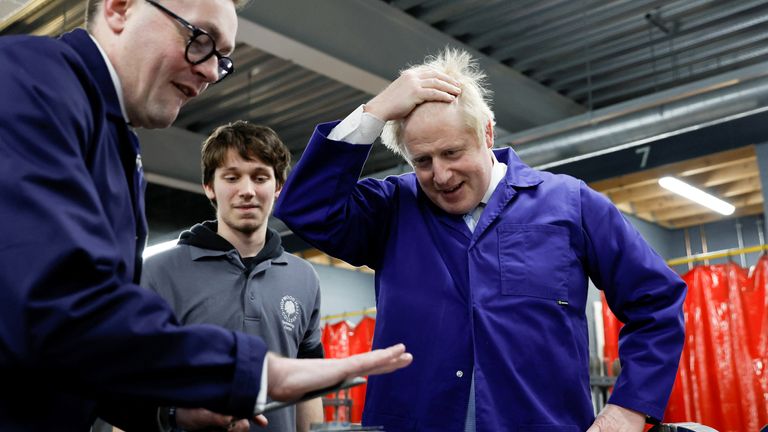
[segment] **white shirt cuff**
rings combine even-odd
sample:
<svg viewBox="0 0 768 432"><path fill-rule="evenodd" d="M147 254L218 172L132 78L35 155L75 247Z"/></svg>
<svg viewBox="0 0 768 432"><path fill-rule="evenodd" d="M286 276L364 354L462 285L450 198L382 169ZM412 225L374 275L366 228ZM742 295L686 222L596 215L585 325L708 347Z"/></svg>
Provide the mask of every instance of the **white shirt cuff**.
<svg viewBox="0 0 768 432"><path fill-rule="evenodd" d="M349 115L332 130L328 136L328 139L336 141L343 141L352 144L372 144L381 133L385 124L385 122L370 114L364 111L364 105L361 105Z"/></svg>
<svg viewBox="0 0 768 432"><path fill-rule="evenodd" d="M268 356L265 356L262 369L261 374L260 390L257 396L256 403L254 408L254 412L261 412L264 408L266 404L267 398L268 374Z"/></svg>

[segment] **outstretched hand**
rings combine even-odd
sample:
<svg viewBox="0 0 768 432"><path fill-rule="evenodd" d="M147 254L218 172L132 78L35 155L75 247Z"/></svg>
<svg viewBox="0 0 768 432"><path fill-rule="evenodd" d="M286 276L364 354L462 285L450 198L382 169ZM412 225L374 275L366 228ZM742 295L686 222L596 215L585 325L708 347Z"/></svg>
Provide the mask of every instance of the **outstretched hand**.
<svg viewBox="0 0 768 432"><path fill-rule="evenodd" d="M381 349L341 359L293 359L280 357L272 353L268 353L268 394L272 399L280 401L288 401L297 399L309 391L317 390L337 384L344 380L360 376L382 374L391 372L409 365L413 359L412 355L406 352L403 343L385 349Z"/></svg>
<svg viewBox="0 0 768 432"><path fill-rule="evenodd" d="M444 73L428 69L418 69L404 72L386 88L365 105L365 111L383 121L396 120L406 117L415 107L426 102L452 102L461 92L459 82Z"/></svg>
<svg viewBox="0 0 768 432"><path fill-rule="evenodd" d="M645 424L645 416L639 412L608 403L599 414L590 428L585 432L642 432Z"/></svg>

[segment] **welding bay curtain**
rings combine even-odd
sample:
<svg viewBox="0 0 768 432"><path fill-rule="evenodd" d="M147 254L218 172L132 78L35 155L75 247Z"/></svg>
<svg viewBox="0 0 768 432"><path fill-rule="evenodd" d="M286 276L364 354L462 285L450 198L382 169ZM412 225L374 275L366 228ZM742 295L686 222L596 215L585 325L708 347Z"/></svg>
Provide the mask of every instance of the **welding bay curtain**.
<svg viewBox="0 0 768 432"><path fill-rule="evenodd" d="M326 358L341 358L371 350L375 323L375 319L365 316L356 326L347 321L342 321L332 324L326 324L323 330L322 340ZM336 396L330 394L330 398L337 397L343 399L348 398L352 399L352 407L350 412L343 408L338 409L337 421L342 422L361 423L362 413L365 401L366 384L347 390L341 390ZM336 410L330 406L325 408L325 421L333 421Z"/></svg>
<svg viewBox="0 0 768 432"><path fill-rule="evenodd" d="M664 422L692 421L710 426L721 432L757 431L768 422L768 297L765 292L768 275L768 257L762 256L751 273L734 263L700 266L693 269L683 276L689 288L684 307L686 327L686 340L676 381L665 416ZM617 357L618 322L604 306L605 336L605 358L612 359Z"/></svg>

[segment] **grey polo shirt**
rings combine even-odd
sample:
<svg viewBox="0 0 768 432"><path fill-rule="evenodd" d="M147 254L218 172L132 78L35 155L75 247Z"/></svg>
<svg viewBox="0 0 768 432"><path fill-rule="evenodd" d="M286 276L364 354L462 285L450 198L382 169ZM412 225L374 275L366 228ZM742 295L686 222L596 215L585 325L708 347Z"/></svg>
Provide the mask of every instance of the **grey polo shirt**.
<svg viewBox="0 0 768 432"><path fill-rule="evenodd" d="M261 337L270 349L286 357L314 357L322 355L320 321L320 293L318 277L311 265L303 259L284 253L257 263L249 273L236 250L213 250L187 244L178 244L172 249L148 258L144 263L142 285L154 290L170 304L182 324L213 324ZM269 425L266 429L252 426L253 431L295 431L295 409L291 407L268 414Z"/></svg>

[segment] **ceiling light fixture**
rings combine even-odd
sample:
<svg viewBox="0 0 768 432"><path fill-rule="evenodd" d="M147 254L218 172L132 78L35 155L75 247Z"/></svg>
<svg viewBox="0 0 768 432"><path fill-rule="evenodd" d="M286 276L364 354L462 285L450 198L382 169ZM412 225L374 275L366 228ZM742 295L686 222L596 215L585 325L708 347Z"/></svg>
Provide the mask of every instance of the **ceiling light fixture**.
<svg viewBox="0 0 768 432"><path fill-rule="evenodd" d="M690 200L695 202L721 214L725 215L729 215L733 214L735 210L734 206L712 195L673 177L665 176L658 180L659 185L668 190Z"/></svg>

